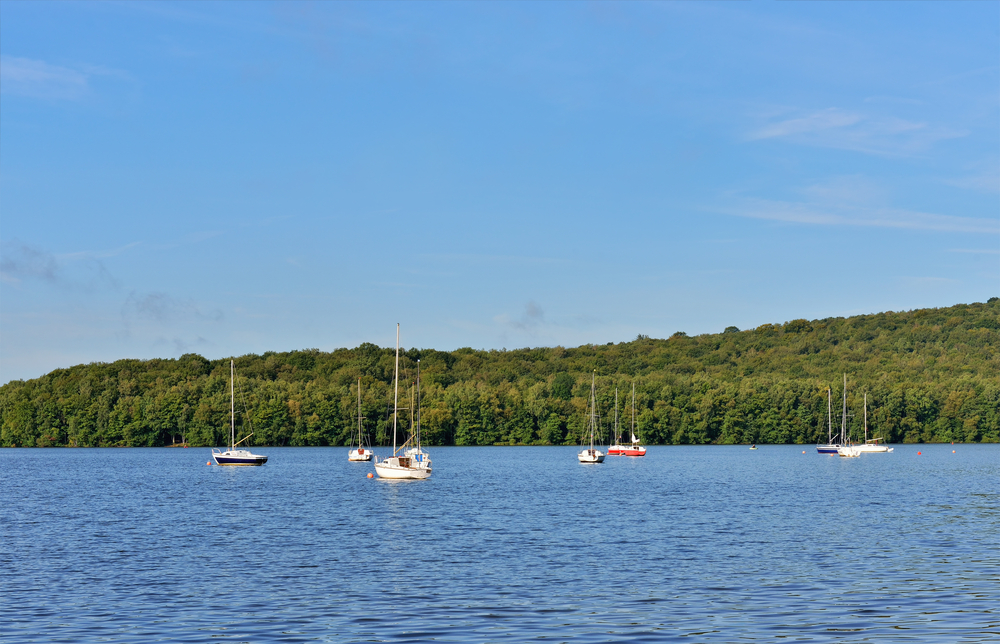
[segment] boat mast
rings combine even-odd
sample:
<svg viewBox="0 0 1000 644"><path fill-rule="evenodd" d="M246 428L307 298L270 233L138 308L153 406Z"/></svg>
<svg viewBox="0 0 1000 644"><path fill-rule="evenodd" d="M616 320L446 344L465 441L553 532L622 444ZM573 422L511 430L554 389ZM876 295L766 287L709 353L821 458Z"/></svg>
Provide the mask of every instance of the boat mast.
<svg viewBox="0 0 1000 644"><path fill-rule="evenodd" d="M630 437L634 443L635 437L634 433L635 427L635 392L634 383L633 381L632 390L632 420L631 435Z"/></svg>
<svg viewBox="0 0 1000 644"><path fill-rule="evenodd" d="M864 398L864 422L865 442L867 443L868 439L867 438L867 393L865 393Z"/></svg>
<svg viewBox="0 0 1000 644"><path fill-rule="evenodd" d="M231 434L230 449L235 450L235 413L234 408L235 404L234 391L234 362L231 358Z"/></svg>
<svg viewBox="0 0 1000 644"><path fill-rule="evenodd" d="M616 440L620 445L621 441L619 428L618 415L618 388L616 384L615 395L615 436Z"/></svg>
<svg viewBox="0 0 1000 644"><path fill-rule="evenodd" d="M418 358L417 363L417 390L416 413L416 447L419 453L420 449L420 361Z"/></svg>
<svg viewBox="0 0 1000 644"><path fill-rule="evenodd" d="M832 444L832 388L828 387L828 445Z"/></svg>
<svg viewBox="0 0 1000 644"><path fill-rule="evenodd" d="M841 433L841 444L846 446L846 442L847 431L846 426L847 412L846 389L846 372L844 375L843 404L842 426Z"/></svg>
<svg viewBox="0 0 1000 644"><path fill-rule="evenodd" d="M361 447L362 437L362 426L361 403L361 379L359 376L358 383L358 408L359 448Z"/></svg>
<svg viewBox="0 0 1000 644"><path fill-rule="evenodd" d="M593 455L594 445L594 428L596 421L596 396L595 392L596 376L596 370L593 371L592 378L591 422L590 425L591 432L590 441L590 451Z"/></svg>
<svg viewBox="0 0 1000 644"><path fill-rule="evenodd" d="M397 323L396 353L395 360L394 389L394 402L393 425L393 448L394 446L393 455L395 455L397 439L396 435L397 427L398 390L399 352L399 323Z"/></svg>

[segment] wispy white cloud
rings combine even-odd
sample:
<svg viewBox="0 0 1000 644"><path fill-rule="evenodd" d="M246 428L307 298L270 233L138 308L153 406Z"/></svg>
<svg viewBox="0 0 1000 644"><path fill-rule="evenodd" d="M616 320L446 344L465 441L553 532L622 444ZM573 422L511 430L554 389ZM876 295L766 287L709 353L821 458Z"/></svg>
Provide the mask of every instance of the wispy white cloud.
<svg viewBox="0 0 1000 644"><path fill-rule="evenodd" d="M475 264L505 264L522 265L563 263L569 261L563 259L543 257L517 256L511 255L488 255L466 254L424 254L419 257L431 260Z"/></svg>
<svg viewBox="0 0 1000 644"><path fill-rule="evenodd" d="M971 218L884 207L869 207L854 205L780 201L748 198L735 205L716 209L721 213L736 216L807 224L835 226L839 225L968 233L1000 234L1000 219Z"/></svg>
<svg viewBox="0 0 1000 644"><path fill-rule="evenodd" d="M963 176L943 180L945 184L966 189L989 193L1000 193L1000 159L995 158L991 160L970 164L965 169L969 173Z"/></svg>
<svg viewBox="0 0 1000 644"><path fill-rule="evenodd" d="M833 107L790 118L776 120L758 127L747 134L745 139L752 141L771 139L784 139L797 144L854 151L873 155L894 157L919 155L938 141L966 136L968 132L890 116L875 116Z"/></svg>
<svg viewBox="0 0 1000 644"><path fill-rule="evenodd" d="M78 100L87 96L91 89L91 79L100 76L128 79L129 75L123 71L100 66L88 65L79 65L72 67L55 65L39 60L4 55L0 55L0 93L52 100Z"/></svg>
<svg viewBox="0 0 1000 644"><path fill-rule="evenodd" d="M784 120L769 124L747 135L750 140L755 140L804 134L809 134L835 128L839 128L856 124L864 118L860 114L842 111L834 108L830 108L801 117Z"/></svg>

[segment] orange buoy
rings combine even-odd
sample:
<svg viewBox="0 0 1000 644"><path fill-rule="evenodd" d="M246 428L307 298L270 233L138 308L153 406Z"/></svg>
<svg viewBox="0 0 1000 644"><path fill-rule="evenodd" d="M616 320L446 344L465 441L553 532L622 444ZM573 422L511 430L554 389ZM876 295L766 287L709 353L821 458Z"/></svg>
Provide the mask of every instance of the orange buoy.
<svg viewBox="0 0 1000 644"><path fill-rule="evenodd" d="M807 452L804 451L801 453L805 454Z"/></svg>
<svg viewBox="0 0 1000 644"><path fill-rule="evenodd" d="M952 452L953 454L956 453L954 449Z"/></svg>
<svg viewBox="0 0 1000 644"><path fill-rule="evenodd" d="M918 451L918 455L921 455L921 453L922 452Z"/></svg>
<svg viewBox="0 0 1000 644"><path fill-rule="evenodd" d="M208 465L209 465L210 467L211 463L210 461L205 464Z"/></svg>

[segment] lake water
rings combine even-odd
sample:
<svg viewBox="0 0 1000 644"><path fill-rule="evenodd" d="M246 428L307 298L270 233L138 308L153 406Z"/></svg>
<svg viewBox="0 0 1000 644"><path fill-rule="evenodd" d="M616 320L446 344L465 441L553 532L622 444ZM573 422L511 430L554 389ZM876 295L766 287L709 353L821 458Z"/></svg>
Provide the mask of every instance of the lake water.
<svg viewBox="0 0 1000 644"><path fill-rule="evenodd" d="M0 449L2 539L0 543L0 638L4 642L426 642L665 642L807 641L962 642L1000 641L1000 445L908 445L854 459L816 455L814 446L651 447L645 458L609 457L603 465L577 464L573 447L432 448L434 475L426 482L367 479L371 464L346 462L346 448L266 448L269 464L258 468L208 467L209 449Z"/></svg>

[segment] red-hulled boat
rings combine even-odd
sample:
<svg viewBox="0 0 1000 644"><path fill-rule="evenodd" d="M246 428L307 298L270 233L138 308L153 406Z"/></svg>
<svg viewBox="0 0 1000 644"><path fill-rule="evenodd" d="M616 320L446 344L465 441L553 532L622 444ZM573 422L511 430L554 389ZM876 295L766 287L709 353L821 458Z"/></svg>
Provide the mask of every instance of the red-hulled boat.
<svg viewBox="0 0 1000 644"><path fill-rule="evenodd" d="M608 454L638 457L646 455L646 449L635 435L635 399L634 384L633 382L632 401L632 417L631 444L623 444L621 437L618 433L617 400L617 389L616 392L616 417L615 421L616 433L616 440L614 444L609 447Z"/></svg>

